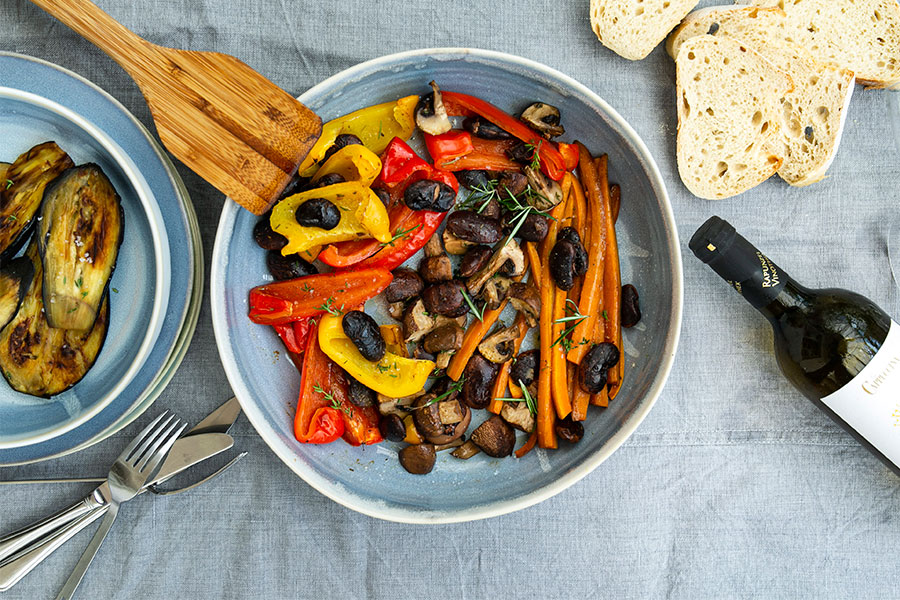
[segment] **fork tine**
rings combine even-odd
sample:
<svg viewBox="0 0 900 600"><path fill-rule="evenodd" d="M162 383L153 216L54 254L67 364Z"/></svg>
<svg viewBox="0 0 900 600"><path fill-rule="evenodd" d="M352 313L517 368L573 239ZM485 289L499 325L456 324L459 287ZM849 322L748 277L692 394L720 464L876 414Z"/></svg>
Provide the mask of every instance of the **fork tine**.
<svg viewBox="0 0 900 600"><path fill-rule="evenodd" d="M164 411L132 440L121 453L121 456L130 457L136 447L143 442L145 438L167 414L168 410Z"/></svg>
<svg viewBox="0 0 900 600"><path fill-rule="evenodd" d="M159 438L161 434L173 420L180 422L174 414L169 414L168 417L156 425L156 427L140 440L138 447L130 454L126 460L130 464L135 464L143 458L153 443Z"/></svg>
<svg viewBox="0 0 900 600"><path fill-rule="evenodd" d="M166 456L175 442L187 428L187 423L183 423L175 430L170 429L165 435L164 443L160 446L151 450L146 458L139 467L141 472L152 473ZM178 425L176 422L173 426Z"/></svg>
<svg viewBox="0 0 900 600"><path fill-rule="evenodd" d="M140 450L140 452L136 452L130 462L137 470L141 470L140 465L146 462L147 458L153 454L159 446L165 442L173 429L177 427L182 421L173 415L174 419L169 419L159 425L154 433L152 438L147 440Z"/></svg>

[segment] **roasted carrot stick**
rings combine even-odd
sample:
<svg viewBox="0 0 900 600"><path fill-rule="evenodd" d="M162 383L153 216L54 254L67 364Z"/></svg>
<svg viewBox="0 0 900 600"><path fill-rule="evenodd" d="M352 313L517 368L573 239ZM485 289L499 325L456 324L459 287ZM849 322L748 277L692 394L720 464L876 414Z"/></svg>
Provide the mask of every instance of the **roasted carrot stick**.
<svg viewBox="0 0 900 600"><path fill-rule="evenodd" d="M609 193L613 223L617 222L619 214L621 202L621 192L618 184L614 184L610 186Z"/></svg>
<svg viewBox="0 0 900 600"><path fill-rule="evenodd" d="M552 395L551 364L551 351L554 301L555 301L554 287L549 268L542 268L540 291L542 306L539 323L540 367L538 378L537 419L538 445L542 448L557 448L556 434L554 427L556 415L554 409ZM565 212L566 194L563 200L551 212L552 218L547 235L541 245L541 265L548 265L549 254L556 241L559 221Z"/></svg>
<svg viewBox="0 0 900 600"><path fill-rule="evenodd" d="M608 190L608 186L603 178L598 172L587 148L582 143L577 143L580 152L579 171L587 206L586 214L590 230L590 241L588 251L588 268L584 277L579 304L579 313L588 317L577 324L571 337L573 344L567 355L569 361L578 364L591 346L582 341L591 341L597 319L597 315L603 293L604 275L603 257L607 250L607 240L603 209L603 190ZM577 183L573 188L577 197L579 191Z"/></svg>
<svg viewBox="0 0 900 600"><path fill-rule="evenodd" d="M624 359L621 338L621 281L619 260L615 229L615 224L613 220L609 194L607 193L603 201L604 223L606 227L607 244L604 265L603 302L602 301L603 316L606 321L603 340L615 344L620 352L620 360L617 366L609 370L609 378L608 383L611 397L620 383L622 374L620 367L624 365ZM605 154L594 161L600 177L601 190L608 190L607 171L607 158Z"/></svg>
<svg viewBox="0 0 900 600"><path fill-rule="evenodd" d="M497 399L506 397L506 393L509 382L509 377L512 361L511 359L503 364L492 388L491 402L488 407L489 412L496 414L500 414L503 405L503 401ZM518 313L514 322L519 331L517 338L514 341L514 355L518 353L525 336L529 330L524 317L521 313Z"/></svg>
<svg viewBox="0 0 900 600"><path fill-rule="evenodd" d="M516 458L521 458L528 454L534 447L537 439L537 427L531 433L527 441L522 447L515 451Z"/></svg>
<svg viewBox="0 0 900 600"><path fill-rule="evenodd" d="M508 385L510 394L512 398L524 399L524 395L520 387L514 382L510 381Z"/></svg>
<svg viewBox="0 0 900 600"><path fill-rule="evenodd" d="M551 359L551 378L552 394L558 418L563 419L571 413L571 402L568 387L565 346L562 340L562 335L565 329L565 321L561 321L566 315L566 301L569 293L552 284L553 291ZM565 205L562 218L555 224L557 228L556 233L570 220L574 212L575 196L571 190L578 185L573 176L567 173L566 177L571 179L568 196L564 196L563 204Z"/></svg>
<svg viewBox="0 0 900 600"><path fill-rule="evenodd" d="M531 272L531 277L530 281L534 282L535 286L538 286L541 279L541 271L542 267L538 249L534 242L527 242L525 245L526 254Z"/></svg>

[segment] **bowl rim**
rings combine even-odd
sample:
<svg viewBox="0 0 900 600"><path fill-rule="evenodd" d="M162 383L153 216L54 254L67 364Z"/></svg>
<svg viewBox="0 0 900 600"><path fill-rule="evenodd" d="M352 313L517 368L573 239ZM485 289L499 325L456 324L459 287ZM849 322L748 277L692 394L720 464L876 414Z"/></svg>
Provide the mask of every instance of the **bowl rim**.
<svg viewBox="0 0 900 600"><path fill-rule="evenodd" d="M224 267L227 263L226 252L226 232L231 232L240 207L230 199L226 201L220 217L211 261L210 288L211 317L218 351L228 380L246 415L264 441L279 458L308 484L322 494L345 507L368 516L390 521L417 524L443 524L472 521L503 515L535 505L565 490L585 477L617 450L642 422L659 397L671 371L681 332L683 300L683 281L682 258L676 223L666 187L657 164L643 140L629 123L601 97L583 84L553 68L532 60L502 52L472 48L443 47L419 49L390 54L357 64L318 83L299 96L301 102L342 80L350 79L391 65L396 62L425 57L446 57L452 55L464 55L526 69L535 72L580 94L599 107L615 129L634 146L637 155L646 162L649 179L658 199L663 220L667 225L667 245L672 257L672 308L670 312L671 327L658 370L643 401L604 446L578 466L562 474L553 482L516 498L462 510L419 510L390 506L360 496L340 493L343 487L319 475L296 458L287 447L270 442L279 438L252 400L252 395L240 377L236 362L228 348L228 335L223 306L214 299L224 298Z"/></svg>
<svg viewBox="0 0 900 600"><path fill-rule="evenodd" d="M146 214L153 247L155 270L153 303L148 326L134 359L122 377L89 409L81 412L77 417L64 420L58 426L40 430L38 432L0 438L0 451L40 443L67 433L88 421L108 406L131 382L143 366L150 354L162 328L165 311L169 296L170 276L167 266L171 261L167 232L161 225L163 221L162 214L148 183L135 163L113 139L90 121L68 108L54 101L34 93L10 87L0 86L0 98L21 102L55 114L70 122L100 144L129 180Z"/></svg>

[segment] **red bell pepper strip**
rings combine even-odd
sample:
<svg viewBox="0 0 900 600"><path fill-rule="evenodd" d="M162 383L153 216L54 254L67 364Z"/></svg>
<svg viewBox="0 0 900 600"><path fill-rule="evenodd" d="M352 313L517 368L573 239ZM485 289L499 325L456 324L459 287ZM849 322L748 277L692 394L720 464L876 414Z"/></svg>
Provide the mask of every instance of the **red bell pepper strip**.
<svg viewBox="0 0 900 600"><path fill-rule="evenodd" d="M509 158L507 151L517 142L513 140L488 140L472 136L469 132L453 131L436 136L424 134L426 144L436 167L452 172L466 170L510 171L521 171L522 166ZM466 142L462 142L452 139L461 136L467 136ZM446 140L442 139L448 136L454 136Z"/></svg>
<svg viewBox="0 0 900 600"><path fill-rule="evenodd" d="M435 233L447 214L443 213L427 211L413 211L413 217L408 223L407 234L404 238L398 239L393 245L388 244L376 254L358 264L361 267L368 267L388 270L392 270L400 265L422 248Z"/></svg>
<svg viewBox="0 0 900 600"><path fill-rule="evenodd" d="M332 388L331 376L333 363L319 348L316 322L312 321L305 351L297 409L294 420L294 436L300 443L326 444L331 442L344 434L345 426L340 409L334 408L323 392Z"/></svg>
<svg viewBox="0 0 900 600"><path fill-rule="evenodd" d="M447 132L439 135L424 134L426 147L433 162L436 167L444 168L444 164L464 156L473 152L474 148L472 141L472 136L468 131L458 130L451 130Z"/></svg>
<svg viewBox="0 0 900 600"><path fill-rule="evenodd" d="M295 321L301 318L315 316L329 309L340 310L342 306L346 307L360 305L386 288L394 278L388 269L368 268L348 272L311 275L294 279L276 282L256 287L250 291L249 300L250 307L249 316L252 321L259 324L276 325Z"/></svg>
<svg viewBox="0 0 900 600"><path fill-rule="evenodd" d="M454 92L442 91L442 98L449 116L467 116L474 113L486 119L520 140L530 144L536 148L540 157L541 169L547 176L556 181L561 180L565 173L565 161L554 143L543 138L524 123L508 114L497 107L479 98L466 94Z"/></svg>
<svg viewBox="0 0 900 600"><path fill-rule="evenodd" d="M572 171L577 167L580 155L577 145L560 142L558 144L558 149L564 160L566 171Z"/></svg>
<svg viewBox="0 0 900 600"><path fill-rule="evenodd" d="M335 404L339 404L344 427L343 439L351 445L355 446L376 444L383 441L379 428L380 414L375 406L362 407L354 405L349 397L348 384L344 370L332 361L331 366L331 386L330 393Z"/></svg>
<svg viewBox="0 0 900 600"><path fill-rule="evenodd" d="M288 351L297 354L302 354L306 345L309 329L309 318L303 318L296 321L289 323L274 325L274 328Z"/></svg>
<svg viewBox="0 0 900 600"><path fill-rule="evenodd" d="M368 239L364 240L343 242L329 245L319 254L318 259L326 264L335 268L347 267L359 263L379 251L384 246L376 240ZM394 204L388 209L390 223L389 227L393 235L406 229L406 223L414 214L402 201Z"/></svg>

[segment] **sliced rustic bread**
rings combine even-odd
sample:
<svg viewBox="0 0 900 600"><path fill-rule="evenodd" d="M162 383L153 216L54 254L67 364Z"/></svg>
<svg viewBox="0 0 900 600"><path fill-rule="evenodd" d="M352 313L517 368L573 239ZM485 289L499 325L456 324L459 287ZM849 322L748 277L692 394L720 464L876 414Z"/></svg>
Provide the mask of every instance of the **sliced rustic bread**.
<svg viewBox="0 0 900 600"><path fill-rule="evenodd" d="M900 3L896 0L737 0L742 4L782 8L786 13L790 39L809 50L818 61L830 62L854 72L859 83L872 88L895 88L900 86Z"/></svg>
<svg viewBox="0 0 900 600"><path fill-rule="evenodd" d="M732 38L700 35L683 42L676 58L677 107L678 113L677 158L680 177L690 191L701 198L718 199L733 196L752 188L774 174L782 163L782 145L780 135L781 108L779 99L793 89L793 82L788 75L746 45Z"/></svg>
<svg viewBox="0 0 900 600"><path fill-rule="evenodd" d="M604 45L625 58L632 60L644 59L693 8L699 0L591 0L590 13L592 28L598 38Z"/></svg>
<svg viewBox="0 0 900 600"><path fill-rule="evenodd" d="M787 39L785 12L778 8L726 6L708 8L692 12L670 36L667 43L667 51L674 57L684 41L694 36L710 33L719 37L731 37L745 44L791 76L796 88L781 98L781 127L784 161L777 173L792 186L803 186L822 180L838 149L849 102L853 91L854 76L851 71L815 60L809 52Z"/></svg>

